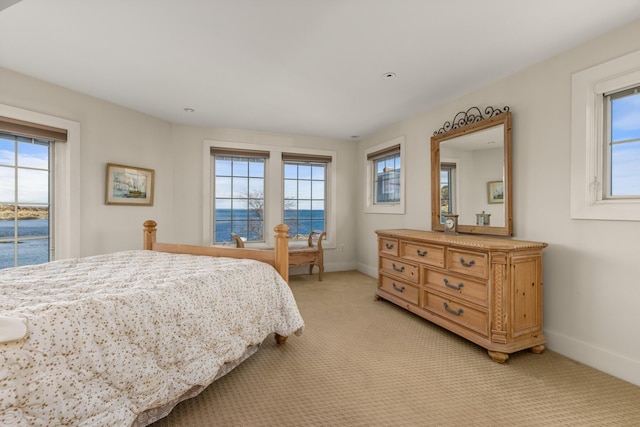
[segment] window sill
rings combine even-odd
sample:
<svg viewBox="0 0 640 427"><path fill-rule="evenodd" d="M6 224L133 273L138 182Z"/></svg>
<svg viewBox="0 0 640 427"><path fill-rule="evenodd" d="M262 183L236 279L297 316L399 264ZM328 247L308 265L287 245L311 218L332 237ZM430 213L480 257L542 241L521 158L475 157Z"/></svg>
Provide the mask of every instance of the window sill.
<svg viewBox="0 0 640 427"><path fill-rule="evenodd" d="M398 203L400 204L386 205L373 205L367 206L364 211L366 215L368 213L377 214L405 214L404 204Z"/></svg>

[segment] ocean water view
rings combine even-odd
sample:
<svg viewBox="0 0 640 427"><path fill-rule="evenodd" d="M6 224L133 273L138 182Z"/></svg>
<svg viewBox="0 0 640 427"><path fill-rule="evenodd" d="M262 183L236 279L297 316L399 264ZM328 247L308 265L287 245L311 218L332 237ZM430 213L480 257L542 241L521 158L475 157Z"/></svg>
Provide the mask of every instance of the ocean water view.
<svg viewBox="0 0 640 427"><path fill-rule="evenodd" d="M16 248L18 257L18 266L43 263L49 261L49 221L46 219L24 219L18 220L18 241L17 245L13 240L9 241L3 240L14 236L15 224L15 220L0 220L0 268L14 267L14 259ZM25 239L25 238L43 237L40 239Z"/></svg>
<svg viewBox="0 0 640 427"><path fill-rule="evenodd" d="M261 212L242 209L216 209L215 228L215 242L232 242L231 233L235 233L249 241L262 241L263 237L261 233L263 229L263 216ZM325 210L285 210L284 215L284 223L290 227L289 236L293 238L297 236L307 236L313 230L324 231L325 225ZM272 233L272 230L264 230L265 233Z"/></svg>

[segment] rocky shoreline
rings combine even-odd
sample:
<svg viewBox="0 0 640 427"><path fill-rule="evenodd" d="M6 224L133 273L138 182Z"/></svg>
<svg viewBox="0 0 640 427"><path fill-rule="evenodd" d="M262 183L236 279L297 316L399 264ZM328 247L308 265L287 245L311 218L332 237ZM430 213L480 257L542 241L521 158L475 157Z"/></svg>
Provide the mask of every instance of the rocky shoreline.
<svg viewBox="0 0 640 427"><path fill-rule="evenodd" d="M44 207L38 207L18 206L17 215L18 220L41 219L46 219L49 215L48 208ZM14 205L2 205L0 208L0 220L11 220L15 219L16 214Z"/></svg>

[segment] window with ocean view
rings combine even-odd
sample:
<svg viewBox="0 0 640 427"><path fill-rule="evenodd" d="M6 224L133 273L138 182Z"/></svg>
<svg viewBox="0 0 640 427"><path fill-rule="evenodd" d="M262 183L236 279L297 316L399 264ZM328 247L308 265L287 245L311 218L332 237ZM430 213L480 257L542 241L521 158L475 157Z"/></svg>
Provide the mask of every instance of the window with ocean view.
<svg viewBox="0 0 640 427"><path fill-rule="evenodd" d="M325 231L326 178L327 162L322 162L284 160L284 222L289 228L289 235L296 239L305 239L311 231Z"/></svg>
<svg viewBox="0 0 640 427"><path fill-rule="evenodd" d="M228 242L232 240L231 233L236 233L248 242L264 242L265 176L265 157L241 157L224 155L214 155L215 178L214 182L215 208L214 233L214 243Z"/></svg>
<svg viewBox="0 0 640 427"><path fill-rule="evenodd" d="M50 161L53 144L47 141L8 134L0 132L0 268L43 263L50 261L50 223Z"/></svg>
<svg viewBox="0 0 640 427"><path fill-rule="evenodd" d="M205 166L203 180L205 199L203 204L204 210L203 233L206 244L233 244L232 233L237 234L249 247L260 248L273 246L274 226L285 223L289 228L289 237L293 246L303 246L311 231L326 231L325 247L335 247L336 213L336 155L334 151L285 146L224 141L204 141Z"/></svg>

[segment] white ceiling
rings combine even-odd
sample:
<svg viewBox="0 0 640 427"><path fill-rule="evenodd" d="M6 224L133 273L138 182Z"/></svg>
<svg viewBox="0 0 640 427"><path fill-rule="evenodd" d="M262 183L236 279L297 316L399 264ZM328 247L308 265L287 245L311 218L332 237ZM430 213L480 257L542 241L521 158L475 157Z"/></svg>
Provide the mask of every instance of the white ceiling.
<svg viewBox="0 0 640 427"><path fill-rule="evenodd" d="M179 0L24 0L17 2L2 0L7 7L0 11L0 66L176 123L332 137L346 139L356 135L364 136L391 123L417 114L448 99L452 99L579 44L640 17L640 1L634 0ZM396 79L382 79L383 73L396 72ZM197 110L192 113L184 112L185 106Z"/></svg>

